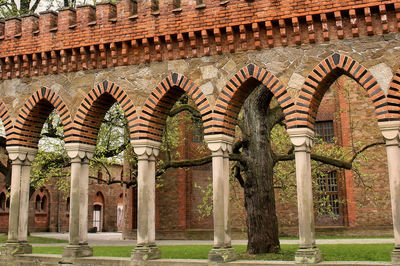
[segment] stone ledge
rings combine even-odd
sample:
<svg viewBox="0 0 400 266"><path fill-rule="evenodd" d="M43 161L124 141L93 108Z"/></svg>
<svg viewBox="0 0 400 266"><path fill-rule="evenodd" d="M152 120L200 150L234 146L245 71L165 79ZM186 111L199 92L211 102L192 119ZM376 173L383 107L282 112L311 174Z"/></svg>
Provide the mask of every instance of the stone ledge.
<svg viewBox="0 0 400 266"><path fill-rule="evenodd" d="M61 255L30 254L29 254L25 254L12 257L0 256L0 265L39 265L58 265L63 265L58 263L62 260ZM73 260L73 265L88 265L88 264L104 266L108 265L129 266L134 265L130 258L110 257L91 257L87 258L77 258ZM217 264L214 262L208 262L207 260L197 259L188 260L184 259L159 259L157 260L140 262L145 266L179 266L188 265L192 266L213 265ZM218 263L218 265L235 266L269 265L295 265L295 261L261 261L241 260L237 261L224 263ZM331 266L349 266L353 265L362 266L382 266L393 265L388 262L364 262L340 261L338 262L324 262L318 263L318 265Z"/></svg>

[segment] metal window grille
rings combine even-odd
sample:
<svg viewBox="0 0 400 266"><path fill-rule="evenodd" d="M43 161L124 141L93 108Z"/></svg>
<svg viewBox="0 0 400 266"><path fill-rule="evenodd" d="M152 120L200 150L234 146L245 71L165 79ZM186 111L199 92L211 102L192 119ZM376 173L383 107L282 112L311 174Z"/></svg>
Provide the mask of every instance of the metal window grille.
<svg viewBox="0 0 400 266"><path fill-rule="evenodd" d="M316 122L316 137L326 142L332 143L334 139L334 131L333 122L332 120L330 121L326 121Z"/></svg>
<svg viewBox="0 0 400 266"><path fill-rule="evenodd" d="M336 216L340 216L340 211L339 194L337 178L337 171L333 171L323 176L318 176L317 179L318 187L321 192L319 196L319 200L326 201L327 205L324 210L320 205L320 213L324 213L328 212Z"/></svg>

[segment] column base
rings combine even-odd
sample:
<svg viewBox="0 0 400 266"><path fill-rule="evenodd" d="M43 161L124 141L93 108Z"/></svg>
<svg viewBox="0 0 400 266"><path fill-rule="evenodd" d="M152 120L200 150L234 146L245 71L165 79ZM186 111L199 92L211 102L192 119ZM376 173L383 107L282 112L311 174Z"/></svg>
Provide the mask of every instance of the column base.
<svg viewBox="0 0 400 266"><path fill-rule="evenodd" d="M391 258L392 265L400 265L400 248L396 248L396 246L392 252L392 260Z"/></svg>
<svg viewBox="0 0 400 266"><path fill-rule="evenodd" d="M63 257L69 258L84 257L88 257L93 256L93 248L87 245L68 245L63 249L62 256Z"/></svg>
<svg viewBox="0 0 400 266"><path fill-rule="evenodd" d="M160 259L161 257L161 252L159 248L155 246L139 246L132 250L131 257L131 259L135 261L142 261Z"/></svg>
<svg viewBox="0 0 400 266"><path fill-rule="evenodd" d="M6 242L2 247L1 253L4 255L13 256L11 255L26 254L31 254L32 252L32 245L31 245L26 242Z"/></svg>
<svg viewBox="0 0 400 266"><path fill-rule="evenodd" d="M308 248L304 249L298 249L295 255L295 262L298 264L313 264L318 263L322 261L322 255L319 249L317 248Z"/></svg>
<svg viewBox="0 0 400 266"><path fill-rule="evenodd" d="M212 262L227 262L235 260L237 256L237 254L236 250L231 247L229 248L214 248L209 252L208 256L208 260Z"/></svg>

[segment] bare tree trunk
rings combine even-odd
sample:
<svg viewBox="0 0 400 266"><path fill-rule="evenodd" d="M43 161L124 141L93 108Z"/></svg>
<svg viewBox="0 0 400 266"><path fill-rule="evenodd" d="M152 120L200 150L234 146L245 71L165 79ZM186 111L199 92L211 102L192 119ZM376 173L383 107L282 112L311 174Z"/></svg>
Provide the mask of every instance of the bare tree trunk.
<svg viewBox="0 0 400 266"><path fill-rule="evenodd" d="M243 107L243 124L242 122L243 144L242 157L245 162L244 170L245 170L244 190L245 198L245 207L247 214L247 219L248 241L247 252L251 254L266 253L277 252L280 248L278 233L278 223L276 214L274 189L273 180L273 168L274 164L273 153L271 149L270 137L270 133L273 126L270 122L271 111L269 105L272 95L266 88L259 86L248 98Z"/></svg>

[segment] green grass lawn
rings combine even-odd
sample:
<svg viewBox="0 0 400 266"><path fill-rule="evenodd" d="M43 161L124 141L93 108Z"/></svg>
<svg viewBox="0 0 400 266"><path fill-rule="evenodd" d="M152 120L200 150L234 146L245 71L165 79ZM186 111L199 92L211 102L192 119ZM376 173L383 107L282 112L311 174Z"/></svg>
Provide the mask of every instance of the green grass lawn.
<svg viewBox="0 0 400 266"><path fill-rule="evenodd" d="M48 244L55 243L68 243L68 241L64 240L57 239L53 238L49 238L33 236L28 236L28 242L32 244L45 244L50 243ZM0 235L0 243L5 243L7 240L7 235Z"/></svg>
<svg viewBox="0 0 400 266"><path fill-rule="evenodd" d="M390 261L393 248L393 244L339 244L337 245L318 245L323 255L325 261ZM159 246L162 253L162 258L170 259L174 258L185 259L207 259L208 253L212 247L211 245L196 245L174 246ZM284 260L289 261L294 260L294 255L299 245L282 245L280 254L273 254L249 255L245 253L246 247L245 245L237 245L233 247L238 251L239 259L252 260ZM108 246L108 247L94 246L94 256L130 257L131 252L133 247L127 246ZM63 247L33 247L33 253L48 254L61 254Z"/></svg>

